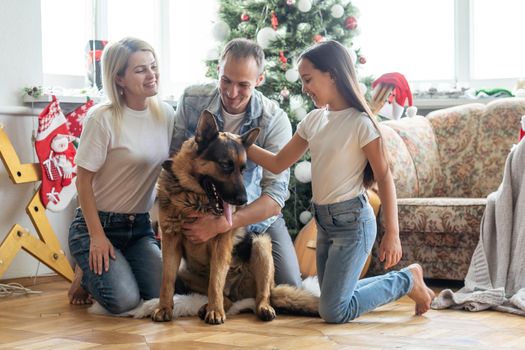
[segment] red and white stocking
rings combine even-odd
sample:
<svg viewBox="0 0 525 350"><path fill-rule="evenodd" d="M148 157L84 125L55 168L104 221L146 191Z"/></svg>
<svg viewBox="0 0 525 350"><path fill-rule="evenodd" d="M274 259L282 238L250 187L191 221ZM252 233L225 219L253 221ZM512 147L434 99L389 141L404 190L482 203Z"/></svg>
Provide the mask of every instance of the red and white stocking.
<svg viewBox="0 0 525 350"><path fill-rule="evenodd" d="M74 161L76 151L71 141L74 139L69 133L65 118L61 110L58 101L54 95L53 100L41 113L38 120L38 129L35 146L41 167L42 171L42 183L40 189L40 198L45 208L57 212L63 210L70 202L76 192L74 181L76 174L76 167Z"/></svg>
<svg viewBox="0 0 525 350"><path fill-rule="evenodd" d="M73 111L66 115L67 125L69 132L69 134L73 136L78 139L80 136L82 131L83 121L86 115L88 110L94 105L94 101L90 99L83 105L77 108Z"/></svg>

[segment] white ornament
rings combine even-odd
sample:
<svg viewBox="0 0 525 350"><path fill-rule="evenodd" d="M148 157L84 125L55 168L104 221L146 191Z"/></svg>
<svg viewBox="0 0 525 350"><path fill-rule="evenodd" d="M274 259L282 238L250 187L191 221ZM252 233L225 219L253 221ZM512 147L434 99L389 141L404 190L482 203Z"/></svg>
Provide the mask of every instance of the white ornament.
<svg viewBox="0 0 525 350"><path fill-rule="evenodd" d="M226 40L230 33L230 28L226 22L222 21L218 21L213 27L212 32L214 38L218 41L222 41Z"/></svg>
<svg viewBox="0 0 525 350"><path fill-rule="evenodd" d="M304 119L307 114L307 113L306 109L302 107L299 107L295 109L294 108L293 112L297 120L300 121Z"/></svg>
<svg viewBox="0 0 525 350"><path fill-rule="evenodd" d="M208 51L206 55L206 59L209 60L215 60L219 59L219 55L220 55L218 48L213 48L209 50Z"/></svg>
<svg viewBox="0 0 525 350"><path fill-rule="evenodd" d="M362 95L365 95L367 91L367 87L364 83L360 82L359 85L359 87L361 91Z"/></svg>
<svg viewBox="0 0 525 350"><path fill-rule="evenodd" d="M304 101L302 96L300 95L292 95L294 96L290 96L290 110L294 110L304 105Z"/></svg>
<svg viewBox="0 0 525 350"><path fill-rule="evenodd" d="M305 22L298 23L297 30L301 32L306 32L310 30L311 29L311 25L310 24Z"/></svg>
<svg viewBox="0 0 525 350"><path fill-rule="evenodd" d="M337 18L341 18L344 14L344 9L340 4L336 4L331 7L331 13L332 17Z"/></svg>
<svg viewBox="0 0 525 350"><path fill-rule="evenodd" d="M312 4L311 0L299 0L299 2L297 4L297 8L302 12L307 12L311 10Z"/></svg>
<svg viewBox="0 0 525 350"><path fill-rule="evenodd" d="M277 39L277 34L275 30L273 28L269 27L263 27L257 34L256 40L259 45L264 49L266 49L270 46L271 42Z"/></svg>
<svg viewBox="0 0 525 350"><path fill-rule="evenodd" d="M310 211L304 211L300 213L299 218L300 222L305 225L306 224L309 222L312 217L312 215Z"/></svg>
<svg viewBox="0 0 525 350"><path fill-rule="evenodd" d="M408 106L405 112L407 117L411 118L417 115L417 107L415 106Z"/></svg>
<svg viewBox="0 0 525 350"><path fill-rule="evenodd" d="M311 163L308 161L303 161L298 163L295 167L294 172L295 177L299 182L303 183L307 183L311 181Z"/></svg>
<svg viewBox="0 0 525 350"><path fill-rule="evenodd" d="M289 69L285 72L285 76L286 80L293 83L299 79L299 74L297 69L291 68L293 69Z"/></svg>

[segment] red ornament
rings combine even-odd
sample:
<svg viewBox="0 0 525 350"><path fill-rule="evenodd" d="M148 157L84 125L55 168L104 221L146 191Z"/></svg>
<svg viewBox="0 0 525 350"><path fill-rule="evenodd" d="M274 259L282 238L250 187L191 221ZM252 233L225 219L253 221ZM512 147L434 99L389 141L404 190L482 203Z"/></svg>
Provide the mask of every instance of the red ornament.
<svg viewBox="0 0 525 350"><path fill-rule="evenodd" d="M271 24L274 30L277 30L277 27L279 23L278 24L278 19L275 13L275 11L272 11L271 14Z"/></svg>
<svg viewBox="0 0 525 350"><path fill-rule="evenodd" d="M250 18L250 16L245 12L244 11L241 15L241 21L245 22L249 20Z"/></svg>
<svg viewBox="0 0 525 350"><path fill-rule="evenodd" d="M313 36L313 40L317 43L323 42L325 39L322 35L318 34L317 34Z"/></svg>
<svg viewBox="0 0 525 350"><path fill-rule="evenodd" d="M287 62L287 58L284 55L284 51L283 53L282 49L279 53L279 60L284 64L288 63Z"/></svg>
<svg viewBox="0 0 525 350"><path fill-rule="evenodd" d="M345 28L349 30L354 30L357 26L357 19L353 16L349 16L345 21Z"/></svg>
<svg viewBox="0 0 525 350"><path fill-rule="evenodd" d="M366 58L364 56L360 56L359 59L359 63L361 64L365 64L366 62Z"/></svg>

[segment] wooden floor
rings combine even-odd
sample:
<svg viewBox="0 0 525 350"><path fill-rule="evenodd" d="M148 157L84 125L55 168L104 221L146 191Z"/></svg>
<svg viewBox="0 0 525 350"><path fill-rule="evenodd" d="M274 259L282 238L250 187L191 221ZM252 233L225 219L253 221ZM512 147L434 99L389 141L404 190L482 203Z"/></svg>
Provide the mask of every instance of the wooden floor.
<svg viewBox="0 0 525 350"><path fill-rule="evenodd" d="M432 310L423 316L413 316L413 303L406 297L382 307L350 323L342 325L329 325L317 318L297 317L279 315L273 322L265 323L257 320L253 314L232 315L223 325L213 326L204 324L198 317L181 318L169 323L155 323L148 319L134 319L92 315L87 312L87 307L69 305L66 294L69 283L56 279L27 287L43 292L39 295L0 297L0 349L208 349L391 349L395 348L410 349L525 349L525 317L490 311L476 313L449 310L439 311ZM443 288L434 286L435 291Z"/></svg>

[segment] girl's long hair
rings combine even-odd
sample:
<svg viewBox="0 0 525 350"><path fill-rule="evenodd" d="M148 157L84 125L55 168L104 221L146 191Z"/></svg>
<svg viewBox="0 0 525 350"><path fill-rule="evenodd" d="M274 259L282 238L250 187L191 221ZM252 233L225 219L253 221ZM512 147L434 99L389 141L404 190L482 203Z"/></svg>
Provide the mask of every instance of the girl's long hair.
<svg viewBox="0 0 525 350"><path fill-rule="evenodd" d="M306 58L319 70L323 72L329 72L332 78L335 80L337 89L343 96L348 104L358 110L367 114L380 134L381 135L378 124L373 113L360 89L357 77L352 60L348 51L343 45L336 41L331 40L319 43L307 49L300 55L299 59ZM367 163L364 172L363 183L365 188L369 188L374 182L374 175L370 163ZM383 151L386 156L386 151L383 144Z"/></svg>
<svg viewBox="0 0 525 350"><path fill-rule="evenodd" d="M118 76L123 76L128 66L129 59L132 54L138 51L150 51L157 61L155 52L152 46L146 42L140 39L130 37L126 37L119 41L108 45L103 51L102 58L103 87L109 102L101 107L99 111L109 110L113 117L113 122L115 126L115 130L119 130L121 125L125 106L125 98L123 94L123 90L116 82ZM147 98L147 103L155 120L162 121L165 117L161 110L158 94Z"/></svg>

